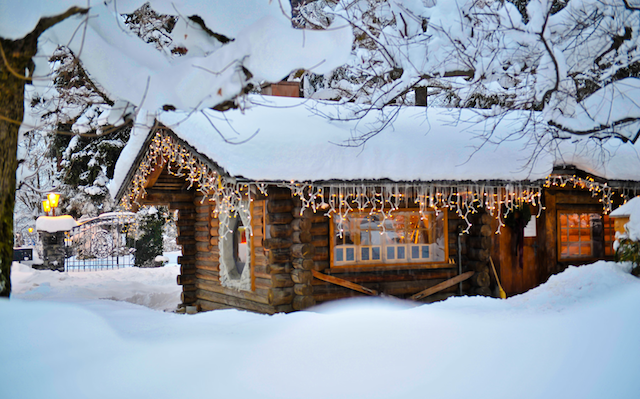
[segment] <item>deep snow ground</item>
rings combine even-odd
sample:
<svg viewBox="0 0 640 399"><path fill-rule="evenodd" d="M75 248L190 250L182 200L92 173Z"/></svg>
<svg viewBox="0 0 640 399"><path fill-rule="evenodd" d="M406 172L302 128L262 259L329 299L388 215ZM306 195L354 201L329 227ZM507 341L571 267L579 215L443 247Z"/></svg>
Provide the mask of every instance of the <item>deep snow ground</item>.
<svg viewBox="0 0 640 399"><path fill-rule="evenodd" d="M175 285L176 266L154 269L128 269L111 271L59 273L35 271L25 266L13 267L14 295L10 301L0 301L0 398L180 398L185 397L254 398L639 398L640 382L640 280L628 274L628 266L605 261L589 265L566 270L531 292L504 300L475 297L451 298L444 302L420 306L375 298L324 305L313 310L285 315L266 316L231 310L185 315L151 309L140 304L165 309L178 304L179 287Z"/></svg>

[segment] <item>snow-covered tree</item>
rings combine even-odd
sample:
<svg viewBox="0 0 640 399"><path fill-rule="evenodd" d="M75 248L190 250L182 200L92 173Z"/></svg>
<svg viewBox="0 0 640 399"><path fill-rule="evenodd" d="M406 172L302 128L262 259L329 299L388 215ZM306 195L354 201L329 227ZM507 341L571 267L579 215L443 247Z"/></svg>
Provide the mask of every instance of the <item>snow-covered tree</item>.
<svg viewBox="0 0 640 399"><path fill-rule="evenodd" d="M151 0L148 6L160 15L180 15L171 31L171 45L166 47L161 37L150 45L126 27L121 15L131 15L147 2L139 0L110 0L95 2L72 0L19 2L10 0L0 0L0 135L3 145L0 150L0 296L10 295L10 269L12 254L16 159L19 127L23 117L25 83L40 83L48 74L48 59L62 44L81 62L89 77L113 103L101 116L108 126L122 126L129 117L135 122L131 134L146 134L151 127L156 111L177 109L195 112L207 108L222 110L243 106L245 93L262 81L279 81L293 70L301 68L326 73L345 62L349 53L352 36L350 27L343 23L323 32L296 30L291 26L289 2L252 0L233 2L221 0ZM150 29L150 37L156 37L158 30ZM170 51L158 51L155 44Z"/></svg>
<svg viewBox="0 0 640 399"><path fill-rule="evenodd" d="M354 117L391 105L414 103L414 92L430 97L428 102L446 106L487 109L484 115L500 117L513 109L529 111L536 128L522 132L538 142L549 143L558 138L585 137L600 139L614 138L636 142L640 136L640 61L640 2L628 0L514 0L510 2L491 0L361 0L320 0L302 6L297 19L299 24L321 30L337 19L353 25L355 38L354 48L348 65L328 75L306 77L305 88L308 94L320 98L340 98L344 102L363 103L371 106L354 108Z"/></svg>
<svg viewBox="0 0 640 399"><path fill-rule="evenodd" d="M169 216L168 210L164 207L159 208L153 207L145 208L140 209L136 216L138 226L136 234L134 246L135 250L135 266L140 267L153 267L155 256L162 255L164 246L163 237L164 226Z"/></svg>

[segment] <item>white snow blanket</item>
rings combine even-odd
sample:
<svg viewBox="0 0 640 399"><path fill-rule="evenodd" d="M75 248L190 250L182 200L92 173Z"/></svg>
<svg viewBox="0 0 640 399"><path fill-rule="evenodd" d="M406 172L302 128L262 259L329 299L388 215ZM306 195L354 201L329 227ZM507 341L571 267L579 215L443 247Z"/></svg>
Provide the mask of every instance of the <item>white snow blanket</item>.
<svg viewBox="0 0 640 399"><path fill-rule="evenodd" d="M178 303L174 268L115 270L100 274L41 272L18 266L13 269L14 292L12 300L0 300L0 398L166 398L199 397L234 398L455 398L636 399L640 388L640 317L640 279L629 275L629 265L600 261L590 266L572 267L527 293L504 300L481 297L461 297L423 306L375 298L334 303L307 311L269 316L231 310L185 315L163 312L123 301L132 293L162 292L172 284L175 288L174 305Z"/></svg>

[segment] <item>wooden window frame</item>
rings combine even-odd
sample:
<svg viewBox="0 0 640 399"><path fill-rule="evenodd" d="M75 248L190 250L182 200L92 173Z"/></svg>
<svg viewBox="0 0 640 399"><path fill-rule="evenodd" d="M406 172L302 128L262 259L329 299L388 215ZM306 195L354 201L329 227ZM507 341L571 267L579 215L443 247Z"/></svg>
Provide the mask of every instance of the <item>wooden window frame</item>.
<svg viewBox="0 0 640 399"><path fill-rule="evenodd" d="M613 259L613 253L607 255L607 243L612 244L607 239L607 224L610 224L609 228L613 229L613 220L603 213L601 206L594 206L567 205L563 206L559 206L556 210L557 262L591 262L603 259ZM602 236L595 238L602 241L602 255L594 254L593 244L596 240L592 236L591 243L592 253L588 256L571 256L563 257L562 252L562 235L561 214L598 214L602 222Z"/></svg>
<svg viewBox="0 0 640 399"><path fill-rule="evenodd" d="M435 261L397 262L387 262L384 260L386 256L384 252L388 246L379 244L381 261L363 261L357 260L353 263L343 264L336 265L335 258L336 237L335 233L335 224L333 216L330 221L330 271L337 271L360 270L382 270L405 269L432 268L451 267L448 261L449 257L448 228L448 211L444 209L439 211L443 214L442 229L442 233L444 237L444 259ZM419 214L419 210L415 208L402 208L395 211L399 213L403 212ZM353 246L354 248L356 260L358 256L357 252L363 247L354 242ZM370 212L366 211L360 211L350 212L350 214L366 215ZM410 248L410 244L403 244L407 249L406 255L409 259ZM436 229L432 231L428 230L435 243ZM427 212L431 212L435 215L435 210L431 209Z"/></svg>

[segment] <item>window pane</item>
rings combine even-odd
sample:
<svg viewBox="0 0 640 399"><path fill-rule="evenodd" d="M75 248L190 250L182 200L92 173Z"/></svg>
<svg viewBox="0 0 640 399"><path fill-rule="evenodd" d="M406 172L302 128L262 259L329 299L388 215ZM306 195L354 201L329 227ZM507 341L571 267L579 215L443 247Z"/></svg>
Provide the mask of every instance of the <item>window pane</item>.
<svg viewBox="0 0 640 399"><path fill-rule="evenodd" d="M568 219L566 214L561 214L560 217L560 224L561 228L565 228L567 227Z"/></svg>
<svg viewBox="0 0 640 399"><path fill-rule="evenodd" d="M590 244L581 244L580 247L580 255L586 256L590 256L592 255L591 246Z"/></svg>
<svg viewBox="0 0 640 399"><path fill-rule="evenodd" d="M360 245L371 245L371 241L369 236L369 232L367 231L361 231L360 236Z"/></svg>
<svg viewBox="0 0 640 399"><path fill-rule="evenodd" d="M346 260L349 261L354 261L355 259L355 249L353 248L347 248L346 251Z"/></svg>
<svg viewBox="0 0 640 399"><path fill-rule="evenodd" d="M569 245L569 256L573 256L572 257L579 255L579 245L578 245L572 244L574 245Z"/></svg>
<svg viewBox="0 0 640 399"><path fill-rule="evenodd" d="M349 244L353 245L354 243L350 232L345 232L344 235L344 242L345 244Z"/></svg>
<svg viewBox="0 0 640 399"><path fill-rule="evenodd" d="M429 257L429 253L430 247L427 245L423 245L422 248L422 258L424 259L428 259Z"/></svg>
<svg viewBox="0 0 640 399"><path fill-rule="evenodd" d="M387 247L387 251L386 256L388 260L394 260L395 258L395 247Z"/></svg>
<svg viewBox="0 0 640 399"><path fill-rule="evenodd" d="M373 247L372 250L372 259L375 260L379 260L381 259L380 252L380 247Z"/></svg>
<svg viewBox="0 0 640 399"><path fill-rule="evenodd" d="M371 244L376 245L381 245L381 242L382 234L379 233L381 232L376 231L372 231L371 234Z"/></svg>
<svg viewBox="0 0 640 399"><path fill-rule="evenodd" d="M581 214L580 217L580 227L584 229L588 228L590 225L590 219L588 214Z"/></svg>
<svg viewBox="0 0 640 399"><path fill-rule="evenodd" d="M369 259L369 248L365 247L361 248L361 260L366 261L370 260Z"/></svg>
<svg viewBox="0 0 640 399"><path fill-rule="evenodd" d="M574 228L570 228L569 231L568 241L572 242L576 242L580 241L580 229Z"/></svg>
<svg viewBox="0 0 640 399"><path fill-rule="evenodd" d="M397 247L397 258L400 259L405 259L405 247L403 246L399 246L401 247Z"/></svg>
<svg viewBox="0 0 640 399"><path fill-rule="evenodd" d="M341 234L340 236L339 232L336 232L334 239L335 239L335 245L342 245L345 243L344 240L344 234L341 238Z"/></svg>
<svg viewBox="0 0 640 399"><path fill-rule="evenodd" d="M580 223L580 218L578 214L569 214L567 215L568 219L568 223L569 227L579 227Z"/></svg>
<svg viewBox="0 0 640 399"><path fill-rule="evenodd" d="M403 212L395 215L395 236L394 240L398 243L407 243L407 228L406 217L407 213Z"/></svg>
<svg viewBox="0 0 640 399"><path fill-rule="evenodd" d="M414 259L419 259L420 257L420 246L414 245L412 245L411 248L411 258Z"/></svg>
<svg viewBox="0 0 640 399"><path fill-rule="evenodd" d="M342 262L343 260L343 249L341 248L336 248L335 251L335 261L338 262Z"/></svg>

